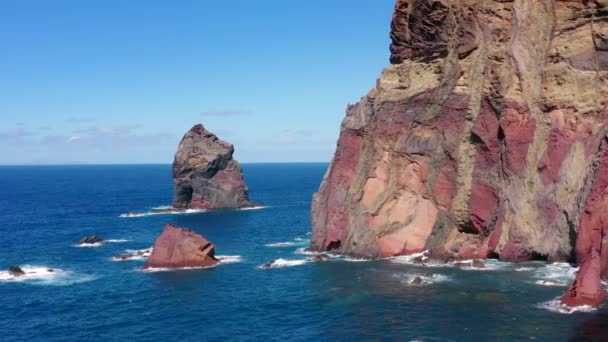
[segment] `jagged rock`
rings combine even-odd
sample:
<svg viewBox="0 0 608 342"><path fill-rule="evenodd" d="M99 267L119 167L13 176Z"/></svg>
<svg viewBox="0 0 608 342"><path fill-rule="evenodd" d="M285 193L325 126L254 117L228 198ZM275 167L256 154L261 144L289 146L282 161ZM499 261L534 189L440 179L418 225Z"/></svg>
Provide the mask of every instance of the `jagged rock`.
<svg viewBox="0 0 608 342"><path fill-rule="evenodd" d="M440 251L446 260L450 254L456 259L494 258L517 262L532 260L565 261L596 253L603 278L608 278L608 248L601 238L608 230L608 157L607 123L608 65L608 1L572 1L528 0L496 1L398 0L391 28L391 65L384 70L375 87L358 103L349 107L342 125L335 155L313 203L313 227L312 246L319 251L333 249L350 255L381 257L415 253L425 250Z"/></svg>
<svg viewBox="0 0 608 342"><path fill-rule="evenodd" d="M234 146L221 140L214 134L206 130L202 125L198 124L185 134L180 143L173 162L174 196L173 207L180 209L190 208L205 209L240 208L253 206L249 199L247 186L245 185L241 167L237 161L233 159Z"/></svg>
<svg viewBox="0 0 608 342"><path fill-rule="evenodd" d="M79 244L95 244L103 242L103 240L101 237L93 235L94 236L89 236L82 238L79 242Z"/></svg>
<svg viewBox="0 0 608 342"><path fill-rule="evenodd" d="M581 261L579 270L577 274L576 278L565 294L561 299L562 303L572 307L587 305L594 306L599 306L608 295L601 285L600 270L600 258L598 253L594 251L589 254Z"/></svg>
<svg viewBox="0 0 608 342"><path fill-rule="evenodd" d="M329 256L328 256L324 254L319 254L321 255L317 255L308 259L307 260L311 262L323 262L329 260Z"/></svg>
<svg viewBox="0 0 608 342"><path fill-rule="evenodd" d="M17 277L25 275L25 273L19 266L13 265L14 266L10 266L8 272L9 274L15 277Z"/></svg>
<svg viewBox="0 0 608 342"><path fill-rule="evenodd" d="M219 262L214 255L214 245L202 236L188 229L177 227L168 223L162 233L155 241L151 254L142 269L155 268L176 268L199 267L206 267L215 265Z"/></svg>
<svg viewBox="0 0 608 342"><path fill-rule="evenodd" d="M483 269L487 268L485 264L480 260L478 259L474 259L471 264L471 267L476 268Z"/></svg>
<svg viewBox="0 0 608 342"><path fill-rule="evenodd" d="M409 282L409 284L414 285L422 285L424 283L423 279L419 276L417 276Z"/></svg>

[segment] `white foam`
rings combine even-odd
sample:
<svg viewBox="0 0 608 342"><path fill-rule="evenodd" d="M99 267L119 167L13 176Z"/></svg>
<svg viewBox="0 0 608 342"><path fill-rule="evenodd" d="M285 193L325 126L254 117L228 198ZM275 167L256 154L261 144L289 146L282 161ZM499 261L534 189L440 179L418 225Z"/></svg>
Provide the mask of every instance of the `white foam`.
<svg viewBox="0 0 608 342"><path fill-rule="evenodd" d="M238 255L219 255L215 257L222 263L226 264L229 263L235 263L240 262L242 261L242 257Z"/></svg>
<svg viewBox="0 0 608 342"><path fill-rule="evenodd" d="M308 262L309 260L304 259L296 260L292 260L279 258L275 260L270 263L258 266L258 268L262 269L269 268L279 268L286 267L299 266L304 264Z"/></svg>
<svg viewBox="0 0 608 342"><path fill-rule="evenodd" d="M505 269L512 266L513 264L509 262L502 262L496 259L484 259L480 261L484 264L485 268L480 268L471 266L461 267L459 269L470 271L497 271ZM473 262L473 259L466 260L456 261L451 264L454 264L460 262L469 263Z"/></svg>
<svg viewBox="0 0 608 342"><path fill-rule="evenodd" d="M126 254L121 255L126 257L124 259L119 256L115 256L111 259L114 261L120 262L125 261L138 260L142 260L146 259L151 255L153 248L151 247L152 248L137 250L126 250Z"/></svg>
<svg viewBox="0 0 608 342"><path fill-rule="evenodd" d="M535 282L535 284L543 286L556 286L560 287L567 286L568 284L562 281L551 279L553 280L539 280Z"/></svg>
<svg viewBox="0 0 608 342"><path fill-rule="evenodd" d="M278 248L288 247L295 246L295 243L293 242L279 242L277 243L272 243L264 245L265 247Z"/></svg>
<svg viewBox="0 0 608 342"><path fill-rule="evenodd" d="M236 209L237 210L243 211L254 210L258 210L268 208L267 206L254 206L252 207L248 207Z"/></svg>
<svg viewBox="0 0 608 342"><path fill-rule="evenodd" d="M534 267L517 267L519 268L515 268L514 271L519 272L524 272L536 270L535 269Z"/></svg>
<svg viewBox="0 0 608 342"><path fill-rule="evenodd" d="M81 248L94 248L101 247L102 245L102 243L100 242L96 243L85 243L73 245L74 247Z"/></svg>
<svg viewBox="0 0 608 342"><path fill-rule="evenodd" d="M0 283L7 282L25 282L33 284L46 285L70 285L90 281L95 279L95 277L90 275L82 275L60 269L43 266L24 265L19 267L26 273L24 275L18 276L14 276L7 271L0 271Z"/></svg>
<svg viewBox="0 0 608 342"><path fill-rule="evenodd" d="M177 211L161 211L159 212L151 211L140 213L134 213L136 212L128 213L124 213L118 216L124 218L131 218L151 216L158 215L177 215L192 214L206 212L209 210L205 209L187 209L181 210ZM173 207L164 207L160 209L152 209L155 210L169 210Z"/></svg>
<svg viewBox="0 0 608 342"><path fill-rule="evenodd" d="M547 264L542 267L535 269L533 277L538 280L534 284L545 286L566 286L574 279L576 272L579 268L574 267L567 263L553 263L551 264Z"/></svg>
<svg viewBox="0 0 608 342"><path fill-rule="evenodd" d="M402 264L417 266L423 266L437 268L442 268L446 267L450 268L457 267L457 264L462 263L472 263L474 259L469 259L457 260L447 263L440 262L432 260L427 256L428 254L426 250L422 252L408 255L399 256L388 258L391 262ZM484 264L485 268L481 268L470 266L460 266L457 268L468 271L496 271L506 269L512 266L513 264L508 262L504 262L494 259L479 259ZM423 264L414 260L421 257Z"/></svg>
<svg viewBox="0 0 608 342"><path fill-rule="evenodd" d="M587 313L596 311L597 309L591 306L586 305L573 307L570 307L561 302L560 297L557 298L550 301L541 303L536 305L539 308L547 310L558 313L567 314L571 314L577 312L582 312Z"/></svg>
<svg viewBox="0 0 608 342"><path fill-rule="evenodd" d="M107 239L109 240L104 240L110 243L123 243L128 242L131 240L123 239Z"/></svg>
<svg viewBox="0 0 608 342"><path fill-rule="evenodd" d="M301 247L303 248L298 248L294 253L294 254L307 255L312 256L325 255L329 257L330 258L341 258L344 256L337 254L332 254L334 253L316 251L312 250L308 250L307 247Z"/></svg>
<svg viewBox="0 0 608 342"><path fill-rule="evenodd" d="M450 281L451 281L451 278L445 275L441 274L426 274L417 273L413 274L394 274L397 278L401 279L401 283L405 285L414 286L428 285ZM420 284L415 284L414 282L416 278L420 278L423 282Z"/></svg>
<svg viewBox="0 0 608 342"><path fill-rule="evenodd" d="M199 270L204 269L213 268L217 266L217 264L215 265L199 267L191 267L171 268L164 268L160 267L158 268L154 268L140 269L139 271L148 273L163 272L172 272L186 270Z"/></svg>
<svg viewBox="0 0 608 342"><path fill-rule="evenodd" d="M344 261L351 262L366 262L373 261L373 259L362 258L350 257L346 257L345 256Z"/></svg>
<svg viewBox="0 0 608 342"><path fill-rule="evenodd" d="M297 237L293 240L301 242L308 242L311 240L307 238Z"/></svg>

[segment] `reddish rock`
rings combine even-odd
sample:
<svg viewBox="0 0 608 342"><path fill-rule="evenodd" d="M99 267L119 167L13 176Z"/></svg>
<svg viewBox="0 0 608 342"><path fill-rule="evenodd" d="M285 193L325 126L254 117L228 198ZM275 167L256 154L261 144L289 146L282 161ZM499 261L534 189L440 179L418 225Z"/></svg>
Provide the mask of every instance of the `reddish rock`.
<svg viewBox="0 0 608 342"><path fill-rule="evenodd" d="M580 261L580 267L575 280L561 299L562 303L572 307L587 305L595 307L602 303L607 296L606 291L601 287L600 270L600 257L596 250L587 255L584 259Z"/></svg>
<svg viewBox="0 0 608 342"><path fill-rule="evenodd" d="M600 238L608 233L604 225L608 220L608 160L603 143L608 129L606 101L608 97L608 43L604 4L590 1L462 1L457 3L444 0L397 0L391 26L391 64L385 69L372 90L356 104L348 107L333 160L313 203L312 214L313 235L312 247L317 250L332 250L362 257L386 257L431 250L431 257L446 260L489 258L518 262L530 260L573 261L575 253L580 261L593 247L599 255L601 275L608 279L608 250Z"/></svg>
<svg viewBox="0 0 608 342"><path fill-rule="evenodd" d="M143 269L154 268L177 268L200 267L206 267L215 265L219 262L214 255L214 245L202 236L189 229L181 228L167 223L162 233L155 241L152 252L148 260L143 267Z"/></svg>
<svg viewBox="0 0 608 342"><path fill-rule="evenodd" d="M232 209L254 206L249 200L248 189L245 183L240 165L233 157L234 149L233 145L221 140L214 134L206 130L202 125L198 124L185 134L180 143L175 156L172 170L174 182L174 194L173 207L179 209L193 208L200 209Z"/></svg>

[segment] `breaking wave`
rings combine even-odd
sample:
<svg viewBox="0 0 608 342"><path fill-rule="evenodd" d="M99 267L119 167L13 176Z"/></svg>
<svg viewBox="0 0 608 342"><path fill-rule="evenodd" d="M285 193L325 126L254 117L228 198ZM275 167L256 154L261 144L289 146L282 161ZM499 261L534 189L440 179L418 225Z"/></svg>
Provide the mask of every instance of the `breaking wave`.
<svg viewBox="0 0 608 342"><path fill-rule="evenodd" d="M570 307L562 303L559 297L552 300L535 305L539 308L562 314L570 314L578 312L582 312L587 313L596 311L597 309L591 306L585 305L584 306Z"/></svg>
<svg viewBox="0 0 608 342"><path fill-rule="evenodd" d="M151 254L153 249L151 246L150 248L138 250L127 250L126 249L125 254L115 256L111 259L118 262L126 261L139 260L144 260L148 258Z"/></svg>
<svg viewBox="0 0 608 342"><path fill-rule="evenodd" d="M224 264L241 262L242 261L242 257L239 255L219 255L215 257L221 262L219 263L224 263Z"/></svg>
<svg viewBox="0 0 608 342"><path fill-rule="evenodd" d="M209 210L203 209L174 209L171 207L166 208L158 209L153 209L149 211L141 213L134 212L124 213L118 217L125 218L131 218L151 216L158 215L177 215L192 214L206 212Z"/></svg>
<svg viewBox="0 0 608 342"><path fill-rule="evenodd" d="M292 260L279 258L271 262L259 266L257 267L261 269L274 268L279 268L297 266L303 265L310 261L304 259L296 260Z"/></svg>
<svg viewBox="0 0 608 342"><path fill-rule="evenodd" d="M254 206L252 207L248 207L236 209L237 210L243 211L252 210L258 210L268 208L267 206Z"/></svg>
<svg viewBox="0 0 608 342"><path fill-rule="evenodd" d="M545 286L566 286L574 279L576 272L579 268L574 267L567 263L551 263L553 264L548 264L536 269L534 272L533 278L536 279L535 284Z"/></svg>
<svg viewBox="0 0 608 342"><path fill-rule="evenodd" d="M413 286L417 286L428 285L445 282L447 281L451 281L451 278L447 276L442 274L426 273L415 273L413 274L395 274L395 277L397 277L403 285Z"/></svg>
<svg viewBox="0 0 608 342"><path fill-rule="evenodd" d="M287 247L291 247L297 245L293 242L280 242L276 243L265 244L264 247L278 248Z"/></svg>
<svg viewBox="0 0 608 342"><path fill-rule="evenodd" d="M94 248L101 247L102 245L102 243L100 242L96 243L86 243L73 245L74 247L81 248Z"/></svg>
<svg viewBox="0 0 608 342"><path fill-rule="evenodd" d="M90 281L97 278L91 275L78 274L70 271L42 266L24 265L20 267L25 273L24 275L18 276L11 275L8 271L0 271L0 283L26 283L38 285L53 285L62 286L76 284Z"/></svg>
<svg viewBox="0 0 608 342"><path fill-rule="evenodd" d="M107 241L105 242L114 243L121 243L130 242L130 240L124 239L109 239L104 241Z"/></svg>

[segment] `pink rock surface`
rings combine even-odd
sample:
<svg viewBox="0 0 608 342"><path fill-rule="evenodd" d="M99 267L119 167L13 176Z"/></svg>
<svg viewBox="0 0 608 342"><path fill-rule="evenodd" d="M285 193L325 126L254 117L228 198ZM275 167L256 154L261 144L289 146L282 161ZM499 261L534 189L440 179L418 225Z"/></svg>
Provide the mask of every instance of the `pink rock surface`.
<svg viewBox="0 0 608 342"><path fill-rule="evenodd" d="M334 158L313 201L312 214L313 233L312 248L319 250L331 250L363 257L385 257L428 250L440 258L494 258L518 262L530 260L565 261L583 260L593 250L600 265L580 274L587 280L596 271L608 278L608 249L602 241L608 216L608 161L606 149L608 81L608 25L605 1L496 1L398 0L391 24L391 65L385 69L372 90L356 104L348 107Z"/></svg>
<svg viewBox="0 0 608 342"><path fill-rule="evenodd" d="M152 252L148 260L143 267L143 269L156 268L173 268L206 267L216 265L219 261L214 257L215 248L213 244L200 235L191 230L167 224L162 233L155 241Z"/></svg>

